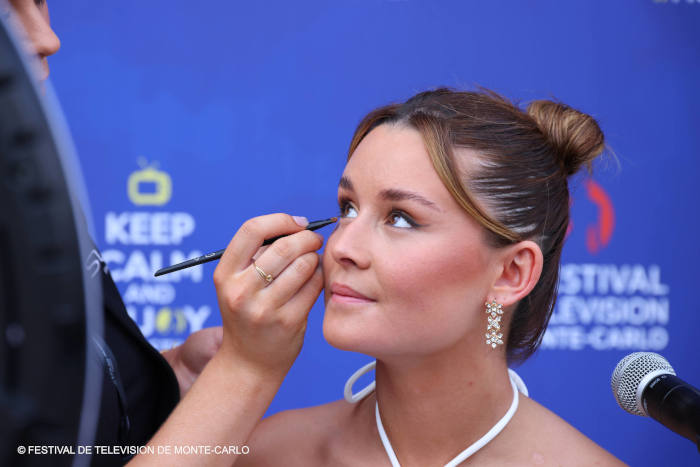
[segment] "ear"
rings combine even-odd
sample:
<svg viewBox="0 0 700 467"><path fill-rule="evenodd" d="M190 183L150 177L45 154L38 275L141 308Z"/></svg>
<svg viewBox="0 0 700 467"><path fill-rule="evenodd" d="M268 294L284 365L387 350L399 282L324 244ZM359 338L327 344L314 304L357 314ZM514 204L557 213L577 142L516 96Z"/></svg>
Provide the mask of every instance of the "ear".
<svg viewBox="0 0 700 467"><path fill-rule="evenodd" d="M543 263L543 257L540 247L534 242L529 240L520 242L504 249L500 262L500 274L493 283L492 290L492 295L498 303L507 306L514 304L529 294L538 282L542 271Z"/></svg>

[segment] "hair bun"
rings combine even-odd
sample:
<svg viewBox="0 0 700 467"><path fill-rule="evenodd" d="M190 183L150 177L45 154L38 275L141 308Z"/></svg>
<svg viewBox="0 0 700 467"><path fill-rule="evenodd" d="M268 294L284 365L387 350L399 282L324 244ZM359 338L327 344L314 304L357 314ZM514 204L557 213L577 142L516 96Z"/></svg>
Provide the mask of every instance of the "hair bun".
<svg viewBox="0 0 700 467"><path fill-rule="evenodd" d="M574 175L584 164L590 171L592 161L603 152L605 145L604 136L596 120L590 116L566 105L548 100L538 100L530 103L527 107L527 113L533 118L553 149L558 162L566 176Z"/></svg>

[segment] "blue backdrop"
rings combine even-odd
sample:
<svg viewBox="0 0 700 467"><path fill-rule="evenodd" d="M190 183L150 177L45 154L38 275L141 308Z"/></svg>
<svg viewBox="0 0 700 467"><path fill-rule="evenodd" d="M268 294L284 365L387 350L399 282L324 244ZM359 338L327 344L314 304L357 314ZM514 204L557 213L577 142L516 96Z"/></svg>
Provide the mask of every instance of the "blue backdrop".
<svg viewBox="0 0 700 467"><path fill-rule="evenodd" d="M618 160L599 165L593 177L573 179L573 227L564 251L559 303L541 350L518 370L535 398L630 465L698 465L696 447L655 422L627 414L617 407L609 387L609 375L620 358L635 350L651 350L664 354L682 378L700 387L700 362L693 354L700 331L696 286L700 256L696 237L700 222L696 205L699 167L700 0L452 1L351 0L337 1L194 2L186 0L97 2L64 0L50 2L53 24L63 43L62 51L50 59L53 81L73 133L91 195L96 239L135 320L155 346L166 349L201 327L220 324L210 264L156 280L151 275L157 268L185 258L225 247L238 226L251 216L280 211L320 220L337 213L335 194L350 138L359 118L378 105L405 99L418 91L443 84L464 89L480 84L522 101L554 97L597 117ZM320 300L311 312L304 348L267 413L339 400L346 377L371 358L334 349L323 340L321 329L323 310Z"/></svg>

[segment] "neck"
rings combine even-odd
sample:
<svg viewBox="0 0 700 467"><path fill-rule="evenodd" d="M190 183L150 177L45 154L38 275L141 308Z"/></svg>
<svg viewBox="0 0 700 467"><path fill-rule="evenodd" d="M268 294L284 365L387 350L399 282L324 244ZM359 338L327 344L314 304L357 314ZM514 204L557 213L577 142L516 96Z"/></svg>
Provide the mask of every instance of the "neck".
<svg viewBox="0 0 700 467"><path fill-rule="evenodd" d="M376 368L376 397L385 431L402 466L421 465L434 465L438 459L443 465L480 438L506 413L513 400L513 393L507 371L507 366L502 354L488 353L474 349L456 348L448 352L406 361L378 360ZM480 355L466 359L465 355Z"/></svg>

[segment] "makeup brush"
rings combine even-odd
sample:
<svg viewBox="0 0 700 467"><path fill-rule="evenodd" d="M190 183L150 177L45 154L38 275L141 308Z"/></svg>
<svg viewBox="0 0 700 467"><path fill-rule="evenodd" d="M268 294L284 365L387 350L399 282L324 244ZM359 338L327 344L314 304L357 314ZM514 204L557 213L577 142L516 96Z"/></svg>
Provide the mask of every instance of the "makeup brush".
<svg viewBox="0 0 700 467"><path fill-rule="evenodd" d="M220 259L226 249L222 249L204 255L199 257L195 258L173 265L160 269L153 275L156 277L173 272ZM338 217L333 217L329 219L310 222L305 229L313 231L336 222ZM264 240L262 244L263 246L271 244L275 241L292 234L286 234Z"/></svg>

